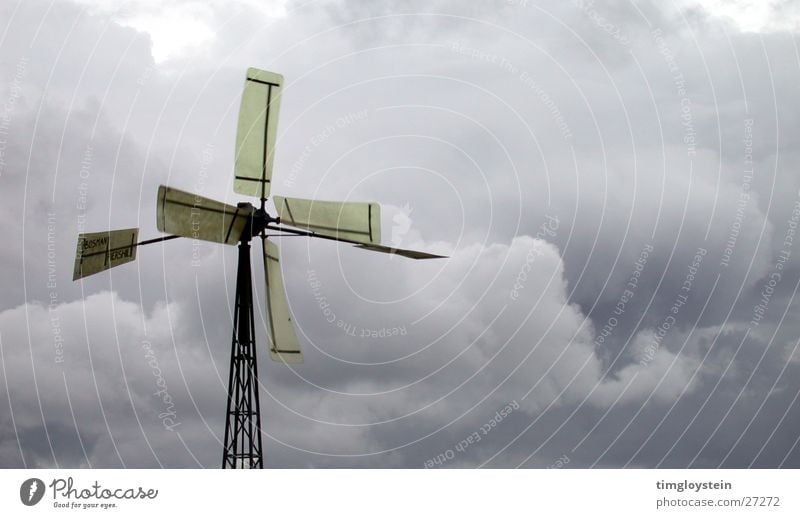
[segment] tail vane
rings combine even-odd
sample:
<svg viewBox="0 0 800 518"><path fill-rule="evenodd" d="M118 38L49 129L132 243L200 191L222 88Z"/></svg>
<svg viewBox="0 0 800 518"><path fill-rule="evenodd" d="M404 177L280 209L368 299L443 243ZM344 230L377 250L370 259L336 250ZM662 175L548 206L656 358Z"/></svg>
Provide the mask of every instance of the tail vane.
<svg viewBox="0 0 800 518"><path fill-rule="evenodd" d="M79 233L73 273L73 280L83 278L135 260L136 256L138 233L138 228L91 233Z"/></svg>

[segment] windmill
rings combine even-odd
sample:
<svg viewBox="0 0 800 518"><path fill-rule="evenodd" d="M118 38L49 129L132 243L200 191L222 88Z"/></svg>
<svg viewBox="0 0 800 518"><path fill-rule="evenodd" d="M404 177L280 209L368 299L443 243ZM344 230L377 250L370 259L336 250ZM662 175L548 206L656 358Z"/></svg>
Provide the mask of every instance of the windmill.
<svg viewBox="0 0 800 518"><path fill-rule="evenodd" d="M157 195L157 230L170 235L138 242L138 228L79 234L73 276L76 280L135 260L138 246L184 237L239 247L222 468L263 468L260 412L250 256L250 244L253 238L261 237L266 289L266 319L270 358L277 362L298 363L303 361L300 345L295 333L282 282L278 247L267 231L349 243L363 249L418 259L441 258L445 256L381 245L380 207L377 203L322 201L274 196L275 216L266 211L266 203L271 193L274 152L283 77L276 73L248 68L238 118L234 172L234 189L236 193L260 198L260 208L255 208L250 202L241 202L234 206L166 186L160 186Z"/></svg>

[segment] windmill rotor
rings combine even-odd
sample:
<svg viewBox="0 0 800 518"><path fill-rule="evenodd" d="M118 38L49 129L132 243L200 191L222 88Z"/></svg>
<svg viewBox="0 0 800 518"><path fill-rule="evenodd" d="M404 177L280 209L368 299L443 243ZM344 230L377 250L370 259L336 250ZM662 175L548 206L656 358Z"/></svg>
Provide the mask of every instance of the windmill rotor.
<svg viewBox="0 0 800 518"><path fill-rule="evenodd" d="M260 236L265 284L268 351L272 361L290 364L302 363L303 356L287 301L281 273L279 248L273 236L302 236L351 244L360 249L418 259L433 259L446 257L430 253L381 245L381 209L377 202L326 201L274 196L275 217L268 213L265 206L271 192L277 125L283 80L280 74L249 67L246 74L237 127L233 188L236 193L258 198L260 202L258 209L248 202L240 202L236 206L163 185L157 191L156 226L159 231L169 235L138 242L138 228L79 234L73 276L76 280L134 261L139 246L183 237L239 247L227 413L222 468L263 468L250 256L250 242Z"/></svg>

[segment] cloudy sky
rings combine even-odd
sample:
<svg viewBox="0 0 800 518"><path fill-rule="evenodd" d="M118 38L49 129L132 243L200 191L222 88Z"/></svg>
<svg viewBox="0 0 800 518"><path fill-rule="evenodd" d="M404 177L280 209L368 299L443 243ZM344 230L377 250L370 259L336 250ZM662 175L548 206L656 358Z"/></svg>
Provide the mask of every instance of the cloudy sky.
<svg viewBox="0 0 800 518"><path fill-rule="evenodd" d="M272 193L306 198L380 201L384 243L447 254L449 260L414 261L301 238L279 239L286 292L307 361L293 367L268 361L265 344L263 274L254 256L265 458L267 467L800 467L800 355L797 290L800 285L800 110L799 7L788 0L559 1L529 0L371 2L367 1L21 0L0 3L0 273L0 467L219 467L221 459L237 249L183 239L141 248L135 262L80 281L71 281L77 233L139 226L141 239L156 237L155 200L160 183L232 203L242 200L231 189L235 125L246 68L253 66L285 75Z"/></svg>

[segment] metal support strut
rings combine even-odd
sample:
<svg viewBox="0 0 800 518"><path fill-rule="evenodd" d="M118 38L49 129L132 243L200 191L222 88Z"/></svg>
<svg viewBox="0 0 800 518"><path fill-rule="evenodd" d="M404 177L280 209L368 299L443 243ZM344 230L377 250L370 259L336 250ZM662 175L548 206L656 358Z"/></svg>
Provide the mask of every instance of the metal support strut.
<svg viewBox="0 0 800 518"><path fill-rule="evenodd" d="M252 296L252 287L250 257L250 235L242 237L239 246L236 298L229 379L223 459L222 468L263 468L262 446L259 395Z"/></svg>

